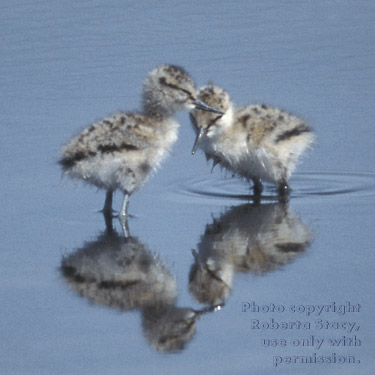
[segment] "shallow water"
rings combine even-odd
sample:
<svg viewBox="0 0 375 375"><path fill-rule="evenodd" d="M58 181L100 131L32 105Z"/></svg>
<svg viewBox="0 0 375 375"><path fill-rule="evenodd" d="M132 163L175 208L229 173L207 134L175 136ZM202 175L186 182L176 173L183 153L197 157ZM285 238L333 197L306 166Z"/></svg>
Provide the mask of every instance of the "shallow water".
<svg viewBox="0 0 375 375"><path fill-rule="evenodd" d="M295 174L292 179L293 187L290 192L289 199L306 198L310 198L317 197L320 201L326 197L331 201L336 199L341 200L345 197L341 197L343 194L348 199L352 199L356 200L360 198L374 197L375 174L371 173L362 173L350 172L344 173L336 172L306 173ZM231 176L222 178L218 180L216 176L206 175L201 178L192 179L189 181L178 186L177 194L181 193L189 196L200 197L211 197L220 201L223 199L229 199L249 201L254 201L255 198L247 185L240 183ZM277 201L277 187L268 185L262 195L262 201Z"/></svg>
<svg viewBox="0 0 375 375"><path fill-rule="evenodd" d="M2 60L0 65L1 183L1 310L0 373L5 374L93 374L145 373L288 374L373 374L373 317L375 188L373 119L375 86L374 53L375 6L372 1L329 1L276 3L272 1L201 3L160 2L152 5L129 1L34 2L3 1L0 7ZM318 145L306 156L291 180L292 191L289 203L278 204L273 186L267 186L261 205L254 204L248 185L208 166L202 153L191 156L194 135L186 114L180 114L180 139L160 171L131 200L130 240L124 241L119 223L114 221L114 233L107 236L101 210L105 193L63 178L56 163L60 147L84 126L113 111L137 109L143 76L162 61L183 65L201 86L210 80L226 88L238 105L260 102L280 106L304 118L317 132ZM288 329L276 329L275 322L296 322ZM207 310L208 301L222 307L212 311ZM250 312L251 301L260 307L260 312ZM114 207L119 209L122 197L115 196ZM209 265L199 273L195 262ZM204 288L211 288L210 294L198 295ZM141 291L132 288L138 279ZM331 310L318 313L319 306Z"/></svg>

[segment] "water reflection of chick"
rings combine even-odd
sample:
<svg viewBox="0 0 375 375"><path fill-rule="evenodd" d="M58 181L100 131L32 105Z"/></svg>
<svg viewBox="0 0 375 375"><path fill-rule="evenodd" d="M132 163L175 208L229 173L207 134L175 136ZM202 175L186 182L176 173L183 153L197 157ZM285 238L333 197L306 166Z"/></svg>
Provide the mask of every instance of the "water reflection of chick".
<svg viewBox="0 0 375 375"><path fill-rule="evenodd" d="M136 308L142 308L160 303L174 303L177 294L175 277L170 272L160 259L149 251L146 246L133 237L123 238L114 231L110 234L100 235L96 241L89 242L72 254L62 259L61 269L67 283L82 296L87 298L91 301L103 305L116 307L122 310L130 310Z"/></svg>
<svg viewBox="0 0 375 375"><path fill-rule="evenodd" d="M223 303L228 297L232 288L234 272L249 272L260 274L277 269L281 265L292 262L296 256L303 252L309 244L311 239L311 234L308 228L290 208L285 202L265 205L244 205L232 208L222 215L218 220L214 219L213 223L208 225L198 245L198 253L193 250L195 261L190 271L189 284L190 291L199 302L214 305Z"/></svg>
<svg viewBox="0 0 375 375"><path fill-rule="evenodd" d="M137 309L141 310L144 334L149 343L156 349L160 351L171 351L182 350L195 334L195 323L202 313L214 310L209 308L201 311L176 306L177 292L177 286L175 278L165 264L143 244L134 237L125 238L119 235L111 228L107 226L107 234L100 235L96 241L88 242L74 253L62 259L61 271L68 285L81 296L97 304L111 307L126 311Z"/></svg>

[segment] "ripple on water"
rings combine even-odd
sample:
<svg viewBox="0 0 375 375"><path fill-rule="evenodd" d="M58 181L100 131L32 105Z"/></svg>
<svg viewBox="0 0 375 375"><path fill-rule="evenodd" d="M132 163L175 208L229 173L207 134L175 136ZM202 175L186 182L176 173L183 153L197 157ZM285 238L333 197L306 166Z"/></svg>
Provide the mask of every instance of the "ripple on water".
<svg viewBox="0 0 375 375"><path fill-rule="evenodd" d="M341 172L320 172L318 173L298 173L292 176L290 183L291 189L291 199L302 198L314 199L314 198L334 200L349 199L360 199L364 198L375 197L375 174L371 173ZM179 181L172 187L174 196L180 201L186 198L198 198L206 200L214 200L219 198L221 204L226 200L233 200L252 201L254 197L251 191L246 183L237 178L219 178L211 173L203 176L198 176L182 183ZM277 191L275 186L270 185L266 185L262 197L262 201L277 201Z"/></svg>

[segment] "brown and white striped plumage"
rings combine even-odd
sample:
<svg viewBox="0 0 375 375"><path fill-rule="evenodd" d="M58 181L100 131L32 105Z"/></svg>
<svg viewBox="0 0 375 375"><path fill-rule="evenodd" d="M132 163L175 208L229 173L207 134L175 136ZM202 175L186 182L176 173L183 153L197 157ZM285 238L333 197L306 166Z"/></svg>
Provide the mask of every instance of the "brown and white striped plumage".
<svg viewBox="0 0 375 375"><path fill-rule="evenodd" d="M130 195L144 184L152 173L157 169L170 150L177 137L178 123L174 118L175 111L184 110L191 110L196 107L205 110L213 110L196 99L195 84L183 68L164 64L151 71L145 81L143 91L143 113L119 113L99 121L88 127L75 137L63 148L59 163L66 174L107 190L107 194L104 211L109 213L112 209L112 193L119 188L125 194L120 216L126 218L129 199Z"/></svg>
<svg viewBox="0 0 375 375"><path fill-rule="evenodd" d="M223 116L212 113L200 113L194 110L191 114L191 118L197 137L193 152L199 147L204 151L208 159L213 158L214 164L220 164L223 168L248 180L253 180L255 193L260 193L262 189L261 180L278 185L281 193L288 185L288 181L301 155L313 142L315 137L311 129L300 119L280 109L264 105L251 105L238 109L234 109L228 93L219 87L213 86L207 86L200 89L198 93L198 98L208 104L224 112Z"/></svg>

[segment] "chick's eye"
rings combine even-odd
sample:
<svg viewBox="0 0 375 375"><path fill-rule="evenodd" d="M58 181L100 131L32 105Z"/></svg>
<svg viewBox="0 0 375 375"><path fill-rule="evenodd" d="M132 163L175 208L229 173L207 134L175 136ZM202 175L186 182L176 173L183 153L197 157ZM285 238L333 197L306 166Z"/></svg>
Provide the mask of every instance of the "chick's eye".
<svg viewBox="0 0 375 375"><path fill-rule="evenodd" d="M181 93L182 93L187 96L188 99L194 100L194 98L190 91L176 85L172 83L167 82L166 78L164 77L159 78L159 80L160 84L168 87L178 91Z"/></svg>

